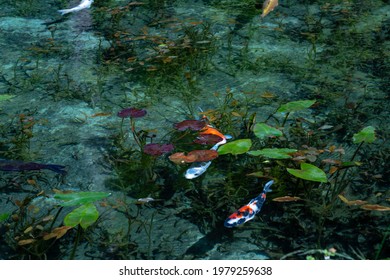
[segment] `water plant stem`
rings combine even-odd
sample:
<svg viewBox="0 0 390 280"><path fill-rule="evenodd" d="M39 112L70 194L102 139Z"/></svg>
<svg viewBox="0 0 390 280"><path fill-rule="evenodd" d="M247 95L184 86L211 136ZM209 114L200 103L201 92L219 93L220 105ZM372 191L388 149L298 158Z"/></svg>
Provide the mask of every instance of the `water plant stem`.
<svg viewBox="0 0 390 280"><path fill-rule="evenodd" d="M130 118L130 125L133 137L137 144L142 151L143 147L143 146L136 132L135 127L135 122L133 118Z"/></svg>
<svg viewBox="0 0 390 280"><path fill-rule="evenodd" d="M49 232L51 232L54 225L54 224L63 208L64 207L60 207L57 212L51 224L50 223Z"/></svg>
<svg viewBox="0 0 390 280"><path fill-rule="evenodd" d="M71 260L73 260L81 237L82 229L80 225L80 223L77 228L77 232L76 237L72 250L71 254L69 258Z"/></svg>
<svg viewBox="0 0 390 280"><path fill-rule="evenodd" d="M383 249L385 243L390 233L390 227L389 225L385 231L384 235L378 250L377 251L375 255L375 260L378 260L381 253Z"/></svg>

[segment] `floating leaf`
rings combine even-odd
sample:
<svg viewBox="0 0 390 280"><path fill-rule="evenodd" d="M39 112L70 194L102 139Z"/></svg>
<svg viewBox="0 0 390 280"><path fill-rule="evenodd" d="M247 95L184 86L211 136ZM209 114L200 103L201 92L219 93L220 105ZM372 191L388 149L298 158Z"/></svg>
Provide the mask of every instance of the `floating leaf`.
<svg viewBox="0 0 390 280"><path fill-rule="evenodd" d="M184 131L187 129L193 130L194 131L198 131L205 127L208 124L203 120L185 120L174 124L174 128L180 131Z"/></svg>
<svg viewBox="0 0 390 280"><path fill-rule="evenodd" d="M302 179L311 181L322 182L326 183L327 182L327 178L325 172L319 168L311 164L305 163L301 163L301 169L293 169L287 168L287 171L294 176L295 176Z"/></svg>
<svg viewBox="0 0 390 280"><path fill-rule="evenodd" d="M194 142L198 144L205 145L213 145L217 143L222 141L224 139L220 137L221 136L210 134L206 134L204 135L200 135L196 137L198 138L193 141Z"/></svg>
<svg viewBox="0 0 390 280"><path fill-rule="evenodd" d="M273 127L269 126L264 123L256 123L253 129L254 134L259 138L262 139L269 137L279 137L283 135L283 133L279 130Z"/></svg>
<svg viewBox="0 0 390 280"><path fill-rule="evenodd" d="M376 140L375 132L375 128L371 126L368 126L364 128L359 132L353 135L353 141L355 144L363 142L370 143L371 143Z"/></svg>
<svg viewBox="0 0 390 280"><path fill-rule="evenodd" d="M147 114L146 110L142 109L132 108L127 108L123 109L119 112L117 114L118 117L125 118L129 117L132 118L139 118L144 116Z"/></svg>
<svg viewBox="0 0 390 280"><path fill-rule="evenodd" d="M204 162L212 160L218 157L218 152L214 150L195 150L188 153L188 156L192 157L193 155L195 158L195 162Z"/></svg>
<svg viewBox="0 0 390 280"><path fill-rule="evenodd" d="M60 200L65 201L59 204L64 207L69 206L74 206L88 203L96 201L102 199L111 195L111 193L103 192L76 192L72 193L61 193L63 194L58 193L54 195L54 198Z"/></svg>
<svg viewBox="0 0 390 280"><path fill-rule="evenodd" d="M250 151L247 153L253 156L262 156L274 159L285 159L290 158L292 157L288 154L293 153L298 151L296 149L282 148L267 148L260 150Z"/></svg>
<svg viewBox="0 0 390 280"><path fill-rule="evenodd" d="M178 164L191 163L195 161L195 157L194 156L190 157L183 152L178 152L169 156L169 158L173 163Z"/></svg>
<svg viewBox="0 0 390 280"><path fill-rule="evenodd" d="M222 146L218 149L218 153L221 155L230 153L234 155L242 154L248 152L250 148L252 145L252 143L250 139L239 139L226 144Z"/></svg>
<svg viewBox="0 0 390 280"><path fill-rule="evenodd" d="M169 156L169 159L173 162L177 164L187 163L200 162L206 162L214 159L218 156L218 152L214 150L194 150L185 155L185 153L181 152L176 153Z"/></svg>
<svg viewBox="0 0 390 280"><path fill-rule="evenodd" d="M289 202L301 200L301 198L300 197L292 196L294 197L288 196L282 196L284 197L279 197L272 199L272 201L279 202Z"/></svg>
<svg viewBox="0 0 390 280"><path fill-rule="evenodd" d="M71 212L65 216L64 221L65 226L74 227L79 224L84 229L85 229L91 225L98 219L99 215L98 211L95 206L91 203L87 203L75 209Z"/></svg>
<svg viewBox="0 0 390 280"><path fill-rule="evenodd" d="M297 111L309 108L311 106L317 101L315 100L302 100L298 101L295 101L291 102L281 105L277 111L277 112L282 113Z"/></svg>
<svg viewBox="0 0 390 280"><path fill-rule="evenodd" d="M390 207L388 207L376 204L364 204L366 205L362 205L361 208L365 210L384 211L390 211Z"/></svg>
<svg viewBox="0 0 390 280"><path fill-rule="evenodd" d="M173 144L164 144L152 143L148 143L150 144L146 144L143 148L143 152L150 155L155 156L160 156L166 153L167 153L171 152L174 148Z"/></svg>

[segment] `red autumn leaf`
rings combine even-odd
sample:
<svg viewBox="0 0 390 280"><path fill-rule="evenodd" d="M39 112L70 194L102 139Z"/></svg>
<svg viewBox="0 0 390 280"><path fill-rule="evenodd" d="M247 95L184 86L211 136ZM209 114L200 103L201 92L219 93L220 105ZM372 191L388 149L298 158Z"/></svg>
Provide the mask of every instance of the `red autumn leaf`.
<svg viewBox="0 0 390 280"><path fill-rule="evenodd" d="M205 145L212 145L217 143L223 140L222 138L216 135L210 134L207 134L203 135L199 135L196 140L192 141L198 144Z"/></svg>
<svg viewBox="0 0 390 280"><path fill-rule="evenodd" d="M126 108L117 113L118 117L124 118L128 117L133 118L139 118L144 116L147 114L146 110L142 109L132 108Z"/></svg>
<svg viewBox="0 0 390 280"><path fill-rule="evenodd" d="M195 155L189 156L182 152L177 152L179 153L175 153L169 156L169 159L173 162L177 164L190 163L194 162L196 158L195 159Z"/></svg>
<svg viewBox="0 0 390 280"><path fill-rule="evenodd" d="M171 152L174 148L175 147L171 144L167 144L149 143L151 144L146 144L143 148L143 152L150 155L155 156L159 156L163 154Z"/></svg>
<svg viewBox="0 0 390 280"><path fill-rule="evenodd" d="M193 156L193 154L196 158L195 162L204 162L212 160L218 157L218 152L214 150L195 150L188 153L188 156Z"/></svg>
<svg viewBox="0 0 390 280"><path fill-rule="evenodd" d="M189 129L194 131L198 131L205 127L206 126L206 122L201 120L184 120L184 121L177 123L174 124L174 128L180 131L185 131L183 130Z"/></svg>
<svg viewBox="0 0 390 280"><path fill-rule="evenodd" d="M218 157L218 152L214 150L195 150L190 152L186 155L185 153L181 152L173 154L168 158L173 162L177 164L187 163L200 162L204 162L212 160Z"/></svg>

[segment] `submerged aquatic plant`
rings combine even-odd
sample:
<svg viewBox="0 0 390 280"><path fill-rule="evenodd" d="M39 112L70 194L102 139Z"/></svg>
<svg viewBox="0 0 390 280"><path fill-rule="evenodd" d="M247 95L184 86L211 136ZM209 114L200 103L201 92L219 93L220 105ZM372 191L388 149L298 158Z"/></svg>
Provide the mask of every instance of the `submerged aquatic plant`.
<svg viewBox="0 0 390 280"><path fill-rule="evenodd" d="M123 129L123 125L125 118L129 118L130 120L130 127L133 137L140 149L142 149L142 148L145 143L143 143L139 137L139 135L136 130L135 124L135 120L134 119L143 117L147 114L146 110L142 109L133 108L131 107L132 108L127 108L123 109L117 113L118 117L122 118L121 129L121 137L123 141L123 137L124 134Z"/></svg>
<svg viewBox="0 0 390 280"><path fill-rule="evenodd" d="M61 211L63 207L80 206L73 210L65 216L64 220L64 224L67 228L65 229L68 230L77 226L77 236L69 259L73 259L77 248L81 238L82 230L86 229L96 222L99 217L99 213L96 207L93 202L100 200L107 197L111 195L111 193L103 192L77 192L75 193L58 193L54 195L54 198L63 202L58 203L61 206L58 211L56 216L56 218Z"/></svg>
<svg viewBox="0 0 390 280"><path fill-rule="evenodd" d="M46 259L54 245L76 226L79 225L77 232L77 237L73 247L71 258L73 258L76 249L81 236L81 230L85 229L95 223L100 214L92 203L96 201L109 196L109 193L96 192L58 193L53 196L54 199L46 197L45 191L41 191L35 195L28 195L22 201L16 200L15 203L19 208L8 218L10 228L5 239L10 246L16 250L20 250L22 258L25 255L31 258ZM65 207L72 207L74 206L80 206L67 214L64 218L62 225L57 222L60 214ZM52 214L56 209L56 214ZM41 204L40 201L45 201Z"/></svg>

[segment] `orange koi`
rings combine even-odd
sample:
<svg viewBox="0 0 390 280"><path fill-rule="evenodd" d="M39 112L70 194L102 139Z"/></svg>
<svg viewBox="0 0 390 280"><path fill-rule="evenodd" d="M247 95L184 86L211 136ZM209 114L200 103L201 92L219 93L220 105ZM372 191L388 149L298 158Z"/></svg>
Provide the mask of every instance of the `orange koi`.
<svg viewBox="0 0 390 280"><path fill-rule="evenodd" d="M263 11L261 17L263 18L269 13L274 10L275 7L278 6L278 0L266 0L263 4Z"/></svg>
<svg viewBox="0 0 390 280"><path fill-rule="evenodd" d="M202 135L215 135L221 138L221 139L225 139L226 141L226 139L225 135L224 135L215 128L209 125L205 125L207 126L201 130L199 134Z"/></svg>

